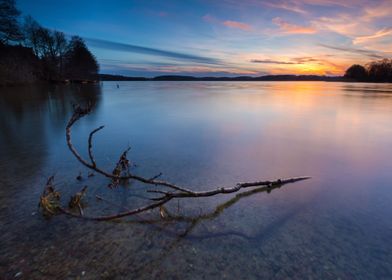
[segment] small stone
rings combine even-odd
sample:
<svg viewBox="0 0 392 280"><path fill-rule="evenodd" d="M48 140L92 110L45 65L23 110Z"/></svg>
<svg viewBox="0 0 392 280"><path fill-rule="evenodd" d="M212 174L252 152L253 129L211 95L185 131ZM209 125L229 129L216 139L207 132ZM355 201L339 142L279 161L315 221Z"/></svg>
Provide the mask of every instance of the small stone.
<svg viewBox="0 0 392 280"><path fill-rule="evenodd" d="M23 274L22 272L19 272L15 274L14 277L17 278L21 277Z"/></svg>
<svg viewBox="0 0 392 280"><path fill-rule="evenodd" d="M84 276L85 276L86 272L84 271L82 271L81 275Z"/></svg>

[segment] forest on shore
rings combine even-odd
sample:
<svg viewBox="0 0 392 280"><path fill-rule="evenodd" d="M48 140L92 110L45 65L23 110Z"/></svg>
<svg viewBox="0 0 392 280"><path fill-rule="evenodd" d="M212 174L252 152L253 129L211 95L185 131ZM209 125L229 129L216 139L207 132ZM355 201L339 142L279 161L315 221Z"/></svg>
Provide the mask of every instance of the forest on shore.
<svg viewBox="0 0 392 280"><path fill-rule="evenodd" d="M0 85L9 85L31 83L43 81L46 82L57 82L76 81L80 82L97 80L98 76L99 66L96 59L87 47L83 39L78 36L73 36L68 39L66 35L62 32L43 27L35 20L30 16L25 16L22 20L20 11L16 7L15 0L0 0Z"/></svg>
<svg viewBox="0 0 392 280"><path fill-rule="evenodd" d="M388 83L392 82L392 59L381 59L383 60L374 61L369 63L364 66L357 64L353 65L346 70L344 77L348 79L360 82L388 82Z"/></svg>

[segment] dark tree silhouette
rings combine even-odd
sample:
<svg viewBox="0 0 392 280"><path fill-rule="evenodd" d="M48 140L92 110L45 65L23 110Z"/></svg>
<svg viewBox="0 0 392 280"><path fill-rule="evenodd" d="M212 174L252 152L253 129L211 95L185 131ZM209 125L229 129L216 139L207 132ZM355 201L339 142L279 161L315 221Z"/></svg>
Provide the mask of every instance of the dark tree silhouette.
<svg viewBox="0 0 392 280"><path fill-rule="evenodd" d="M46 80L59 80L63 78L63 70L64 58L68 45L64 33L57 31L52 31L39 25L32 17L29 16L25 18L24 26L25 40L25 44L33 49L35 55L41 59L42 67L42 77Z"/></svg>
<svg viewBox="0 0 392 280"><path fill-rule="evenodd" d="M4 85L24 83L29 83L36 82L39 75L37 72L39 68L40 64L38 58L34 54L31 49L19 45L15 46L5 45L0 43L0 85Z"/></svg>
<svg viewBox="0 0 392 280"><path fill-rule="evenodd" d="M59 80L63 78L63 64L64 58L67 48L67 42L63 33L58 31L51 31L45 28L41 28L41 36L40 40L43 47L44 53L41 58L43 65L43 69L46 80Z"/></svg>
<svg viewBox="0 0 392 280"><path fill-rule="evenodd" d="M392 59L383 59L383 60L372 62L367 65L368 71L368 73L370 81L377 82L392 82Z"/></svg>
<svg viewBox="0 0 392 280"><path fill-rule="evenodd" d="M381 59L383 60L374 61L367 64L366 67L356 64L347 69L344 77L350 79L363 82L392 82L392 59Z"/></svg>
<svg viewBox="0 0 392 280"><path fill-rule="evenodd" d="M0 0L0 85L30 83L38 80L60 82L67 80L78 81L90 81L98 79L98 74L99 66L95 58L89 50L82 38L75 36L69 42L62 32L48 29L42 26L30 16L26 16L22 27L19 26L18 19L20 13L15 6L15 0Z"/></svg>
<svg viewBox="0 0 392 280"><path fill-rule="evenodd" d="M15 7L15 0L0 0L0 42L4 44L11 42L15 42L20 41L23 37L17 20L21 12Z"/></svg>
<svg viewBox="0 0 392 280"><path fill-rule="evenodd" d="M54 46L56 61L57 71L59 78L63 79L64 75L64 65L65 55L68 49L68 45L67 41L63 32L56 31L55 30L53 34L54 42Z"/></svg>
<svg viewBox="0 0 392 280"><path fill-rule="evenodd" d="M33 49L34 53L37 57L42 58L45 54L46 50L45 46L42 41L42 37L44 32L43 27L41 27L39 23L34 19L30 16L26 16L24 19L23 29L24 35L24 43L27 47L31 47Z"/></svg>
<svg viewBox="0 0 392 280"><path fill-rule="evenodd" d="M69 44L67 52L65 56L66 62L65 64L66 78L72 80L96 80L97 78L99 67L95 57L88 49L84 41L81 37L77 36L73 36Z"/></svg>
<svg viewBox="0 0 392 280"><path fill-rule="evenodd" d="M358 81L364 81L366 80L368 75L367 72L366 68L364 66L356 64L354 64L346 70L344 77Z"/></svg>

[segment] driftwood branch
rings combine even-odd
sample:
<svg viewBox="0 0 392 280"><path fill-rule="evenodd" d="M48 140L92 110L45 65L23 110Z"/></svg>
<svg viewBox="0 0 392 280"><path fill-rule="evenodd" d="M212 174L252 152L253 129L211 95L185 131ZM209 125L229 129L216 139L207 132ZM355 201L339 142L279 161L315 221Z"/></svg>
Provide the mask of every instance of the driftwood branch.
<svg viewBox="0 0 392 280"><path fill-rule="evenodd" d="M107 220L116 219L141 213L152 209L159 208L163 211L163 205L167 203L173 199L207 197L222 194L228 194L237 192L243 189L257 187L263 187L270 190L283 185L309 179L310 177L306 176L283 179L239 183L231 187L216 187L206 191L192 191L191 188L177 185L176 184L157 179L163 175L160 173L150 178L146 178L129 172L129 162L127 155L130 149L129 147L122 153L112 172L108 172L98 166L95 160L93 152L93 138L96 133L103 129L103 125L90 132L88 140L88 150L89 160L84 159L79 153L72 143L72 128L76 122L91 112L91 105L84 108L75 105L74 112L66 126L66 138L67 146L78 161L87 168L110 179L112 183L108 184L110 188L116 187L121 181L128 180L134 180L149 185L155 186L155 189L146 190L149 193L159 194L161 196L150 198L153 202L134 209L127 209L120 213L102 216L95 216L81 215L81 211L77 214L66 208L56 205L58 211L71 216L87 219L98 220ZM45 191L40 199L45 199ZM52 185L53 179L47 181ZM49 189L46 186L45 190Z"/></svg>
<svg viewBox="0 0 392 280"><path fill-rule="evenodd" d="M100 126L92 131L89 135L88 142L88 150L89 156L91 163L94 167L96 167L96 163L93 156L92 147L93 147L92 142L94 134L99 131L103 129L104 127L105 126Z"/></svg>
<svg viewBox="0 0 392 280"><path fill-rule="evenodd" d="M71 128L77 121L91 112L91 108L89 106L86 108L82 108L79 106L75 106L74 112L66 126L66 137L67 145L70 150L77 160L86 167L108 178L118 180L127 180L132 179L143 183L152 185L168 187L178 191L187 192L191 193L192 191L188 189L183 188L171 183L163 181L155 180L156 175L150 179L135 175L131 174L125 175L127 176L116 175L103 170L92 163L90 163L81 156L73 145L71 135ZM93 159L92 149L91 147L91 156ZM95 129L98 131L99 128Z"/></svg>

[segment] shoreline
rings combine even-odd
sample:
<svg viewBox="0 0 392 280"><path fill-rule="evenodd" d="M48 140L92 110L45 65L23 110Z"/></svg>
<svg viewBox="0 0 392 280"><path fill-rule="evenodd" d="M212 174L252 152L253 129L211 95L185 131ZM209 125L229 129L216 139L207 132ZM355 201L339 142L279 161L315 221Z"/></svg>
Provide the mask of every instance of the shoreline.
<svg viewBox="0 0 392 280"><path fill-rule="evenodd" d="M102 82L127 82L131 81L138 82L160 82L164 81L171 82L238 82L334 82L376 84L389 84L390 82L361 81L358 81L341 77L325 77L317 76L317 78L306 78L301 76L297 79L294 77L282 79L273 76L252 78L236 77L231 78L227 77L203 77L199 78L182 76L168 77L161 76L152 78L136 77L124 77L122 78L114 79L107 79L107 78L96 80L80 80L70 81L66 80L62 81L38 81L23 83L14 83L0 84L0 88L20 86L41 85L75 85L98 84Z"/></svg>

